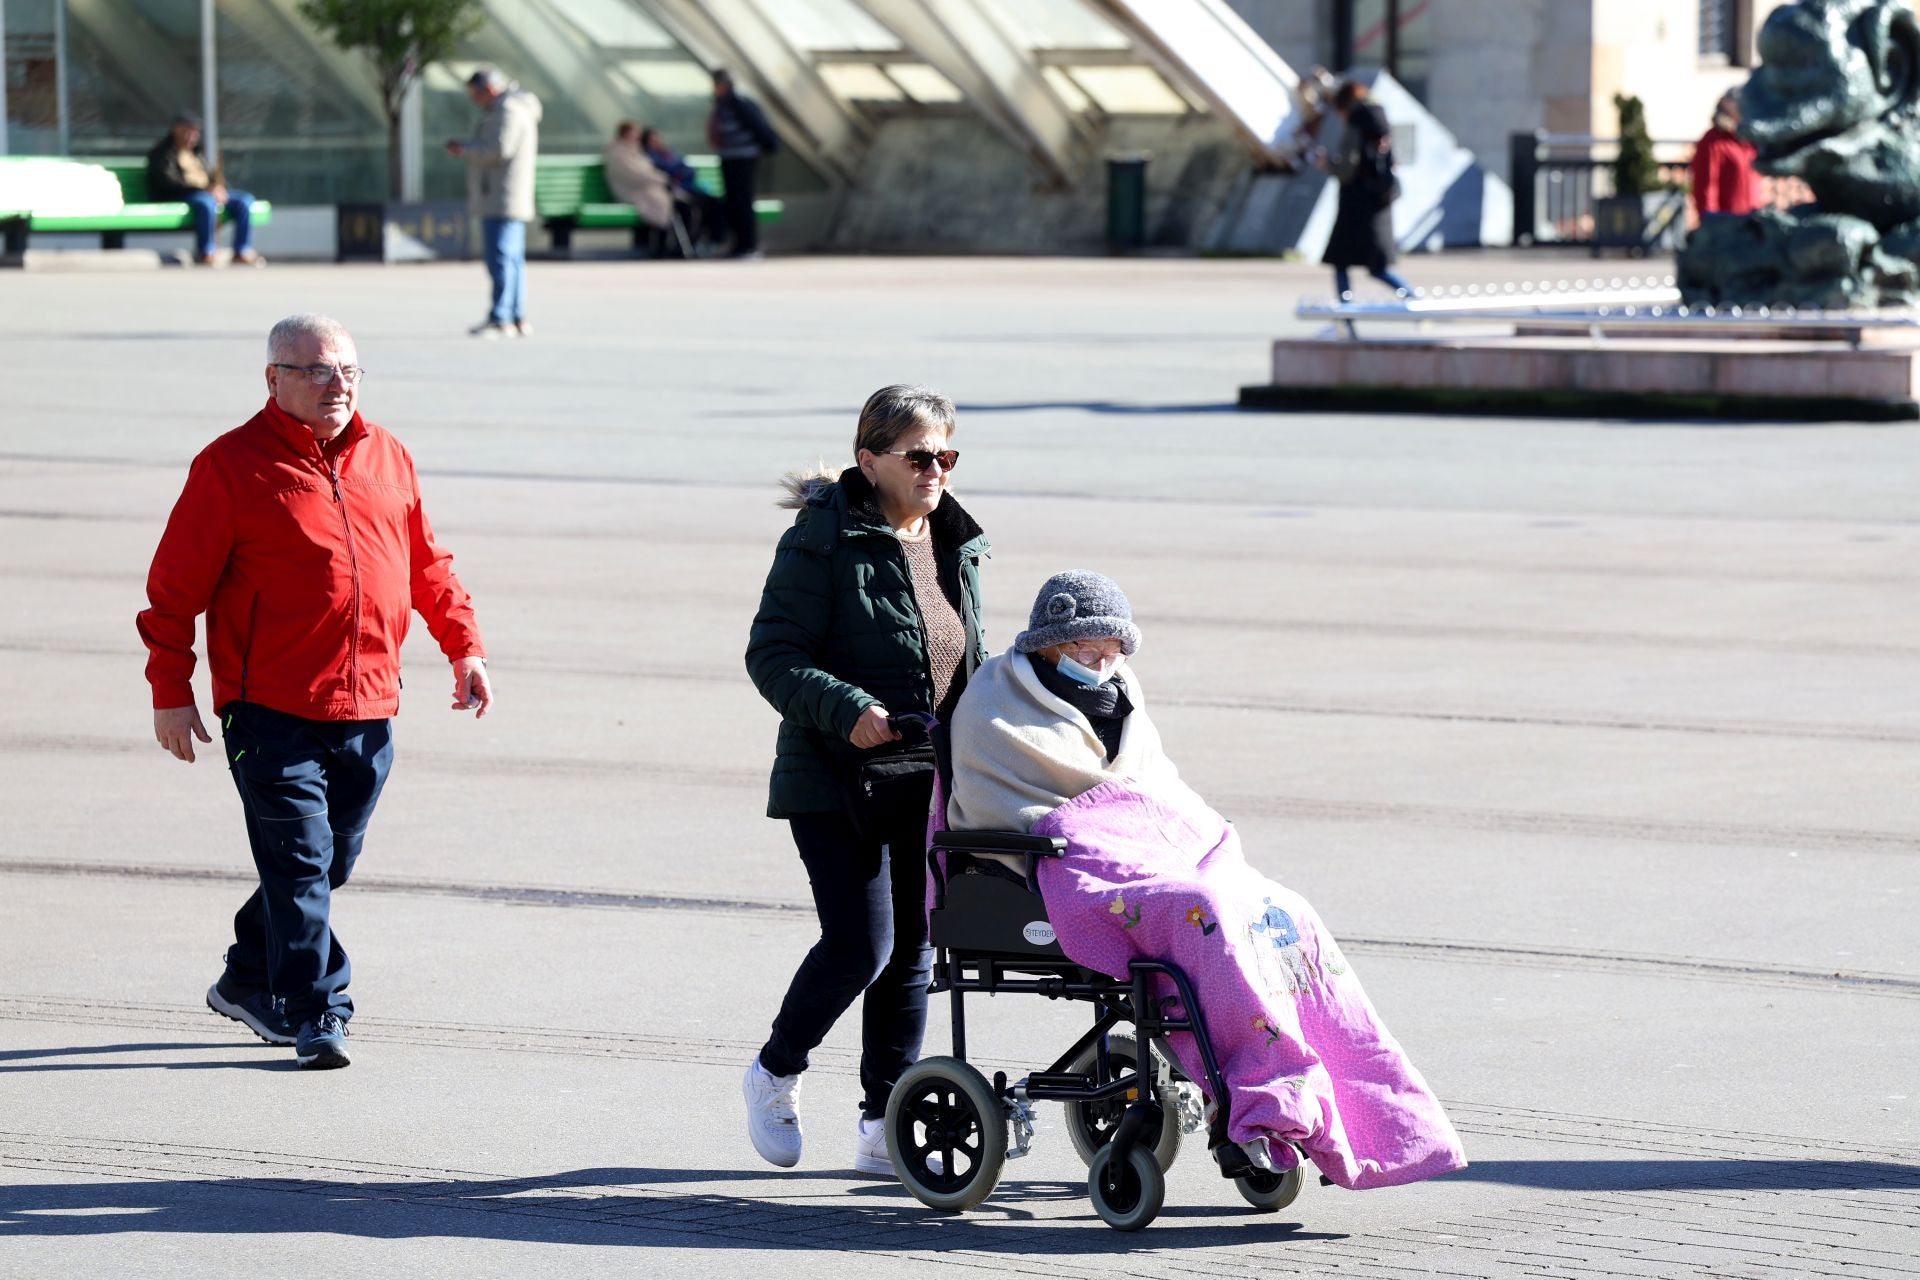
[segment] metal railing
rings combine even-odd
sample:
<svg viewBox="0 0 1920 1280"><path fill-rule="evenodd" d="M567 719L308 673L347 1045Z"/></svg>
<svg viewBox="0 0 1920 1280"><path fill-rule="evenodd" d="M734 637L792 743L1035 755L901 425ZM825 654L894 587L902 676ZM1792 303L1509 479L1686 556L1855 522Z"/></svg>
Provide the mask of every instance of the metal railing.
<svg viewBox="0 0 1920 1280"><path fill-rule="evenodd" d="M1563 282L1529 282L1457 286L1421 291L1388 301L1356 301L1349 298L1297 304L1295 318L1340 324L1350 338L1360 339L1357 323L1415 324L1424 330L1436 322L1511 325L1515 330L1583 332L1598 342L1611 330L1646 334L1757 338L1773 337L1822 338L1861 347L1870 333L1920 335L1920 311L1826 311L1791 307L1690 305L1681 302L1674 276L1578 279L1570 286Z"/></svg>
<svg viewBox="0 0 1920 1280"><path fill-rule="evenodd" d="M1619 139L1580 134L1552 134L1538 131L1510 134L1510 183L1513 194L1513 244L1589 247L1596 243L1594 200L1614 194L1611 168L1618 155ZM1669 139L1653 141L1659 181L1683 196L1690 186L1690 165L1695 142ZM1811 193L1799 180L1761 177L1762 205L1785 208L1811 201ZM1690 201L1684 215L1692 225Z"/></svg>

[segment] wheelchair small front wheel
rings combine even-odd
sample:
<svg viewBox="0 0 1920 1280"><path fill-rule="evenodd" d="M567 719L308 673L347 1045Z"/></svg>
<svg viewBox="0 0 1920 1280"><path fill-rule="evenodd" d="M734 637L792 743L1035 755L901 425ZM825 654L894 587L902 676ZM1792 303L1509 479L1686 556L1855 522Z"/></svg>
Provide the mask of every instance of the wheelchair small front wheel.
<svg viewBox="0 0 1920 1280"><path fill-rule="evenodd" d="M915 1197L929 1207L946 1213L968 1210L985 1201L998 1183L1006 1160L1007 1124L1005 1104L980 1072L962 1060L944 1056L920 1060L904 1073L891 1094L885 1120L889 1154L898 1177Z"/></svg>
<svg viewBox="0 0 1920 1280"><path fill-rule="evenodd" d="M1234 1179L1236 1188L1244 1200L1256 1210L1262 1212L1275 1212L1289 1205L1297 1198L1305 1182L1305 1168L1303 1160L1290 1169L1280 1172L1258 1171L1252 1174Z"/></svg>
<svg viewBox="0 0 1920 1280"><path fill-rule="evenodd" d="M1162 1207L1165 1191L1165 1176L1148 1148L1136 1145L1123 1163L1114 1159L1115 1147L1109 1145L1100 1149L1089 1168L1089 1195L1096 1213L1112 1228L1126 1232L1138 1231L1153 1221Z"/></svg>
<svg viewBox="0 0 1920 1280"><path fill-rule="evenodd" d="M1090 1166L1099 1151L1110 1142L1127 1107L1138 1098L1132 1093L1101 1103L1063 1102L1067 1133L1082 1161ZM1161 1171L1170 1170L1178 1156L1182 1137L1176 1098L1157 1096L1164 1112L1160 1132L1153 1146L1153 1155ZM1109 1061L1116 1075L1136 1070L1140 1059L1136 1037L1126 1033L1112 1033L1107 1036ZM1097 1046L1089 1045L1068 1064L1070 1072L1092 1076L1097 1058ZM1145 1073L1152 1080L1162 1053L1155 1047Z"/></svg>

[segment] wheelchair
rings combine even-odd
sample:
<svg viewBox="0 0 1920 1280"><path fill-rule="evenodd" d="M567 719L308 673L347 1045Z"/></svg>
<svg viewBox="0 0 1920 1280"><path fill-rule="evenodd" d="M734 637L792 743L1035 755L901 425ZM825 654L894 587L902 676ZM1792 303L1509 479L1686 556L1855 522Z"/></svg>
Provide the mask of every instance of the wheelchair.
<svg viewBox="0 0 1920 1280"><path fill-rule="evenodd" d="M1009 1159L1027 1155L1035 1130L1035 1103L1062 1102L1069 1139L1088 1168L1088 1192L1095 1211L1111 1228L1135 1232L1153 1221L1164 1203L1165 1173L1174 1163L1184 1135L1207 1129L1213 1157L1252 1209L1272 1213L1292 1203L1304 1185L1304 1158L1282 1173L1259 1168L1226 1136L1230 1100L1191 982L1176 965L1136 959L1121 980L1074 964L1060 947L1037 886L1040 859L1065 855L1066 840L1017 832L934 830L926 854L933 892L928 927L935 954L931 992L951 1000L952 1055L923 1058L904 1073L893 1090L884 1121L889 1154L899 1179L920 1202L935 1210L961 1213L990 1197ZM1012 1080L997 1070L991 1080L966 1060L966 995L1035 995L1091 1005L1092 1025L1049 1066ZM926 715L902 714L890 721L906 738L931 740L936 767L935 813L942 817L951 780L943 727ZM1208 1123L1194 1084L1180 1072L1164 1038L1174 1031L1193 1035L1216 1110ZM1170 979L1178 1001L1153 996L1155 975ZM1025 864L1024 875L985 855L1013 855Z"/></svg>

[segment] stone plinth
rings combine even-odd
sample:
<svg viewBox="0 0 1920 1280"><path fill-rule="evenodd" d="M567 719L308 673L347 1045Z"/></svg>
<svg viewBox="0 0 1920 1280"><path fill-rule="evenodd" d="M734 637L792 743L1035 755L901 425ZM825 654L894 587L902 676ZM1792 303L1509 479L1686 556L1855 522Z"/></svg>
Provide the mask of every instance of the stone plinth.
<svg viewBox="0 0 1920 1280"><path fill-rule="evenodd" d="M1593 416L1701 416L1779 420L1895 420L1920 418L1920 353L1908 347L1866 347L1788 339L1614 338L1596 341L1586 336L1456 336L1360 341L1343 338L1280 339L1273 344L1273 383L1241 389L1242 407L1306 411L1337 409L1418 412L1467 410L1488 413Z"/></svg>

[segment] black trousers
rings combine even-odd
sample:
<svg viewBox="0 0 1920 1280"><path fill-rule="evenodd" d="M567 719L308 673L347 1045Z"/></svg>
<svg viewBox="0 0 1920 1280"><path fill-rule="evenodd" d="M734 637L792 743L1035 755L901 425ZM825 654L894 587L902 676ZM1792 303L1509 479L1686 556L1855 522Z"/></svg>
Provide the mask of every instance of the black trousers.
<svg viewBox="0 0 1920 1280"><path fill-rule="evenodd" d="M807 1068L809 1052L820 1044L843 1013L863 994L861 1079L864 1091L862 1110L867 1117L881 1116L898 1077L918 1058L926 1023L931 960L925 909L926 804L906 805L877 832L865 836L842 814L800 814L789 819L795 842L808 873L822 934L796 972L759 1060L772 1075L794 1075Z"/></svg>
<svg viewBox="0 0 1920 1280"><path fill-rule="evenodd" d="M330 923L331 894L346 883L363 845L365 833L390 768L393 751L389 720L313 721L238 700L223 708L222 728L230 772L239 794L260 884L234 917L235 942L227 953L226 978L236 986L265 990L285 1000L288 1016L301 1023L326 1011L351 1018L350 961Z"/></svg>
<svg viewBox="0 0 1920 1280"><path fill-rule="evenodd" d="M744 254L758 251L758 224L754 209L757 185L758 157L723 158L721 162L726 220L734 238L733 254Z"/></svg>

